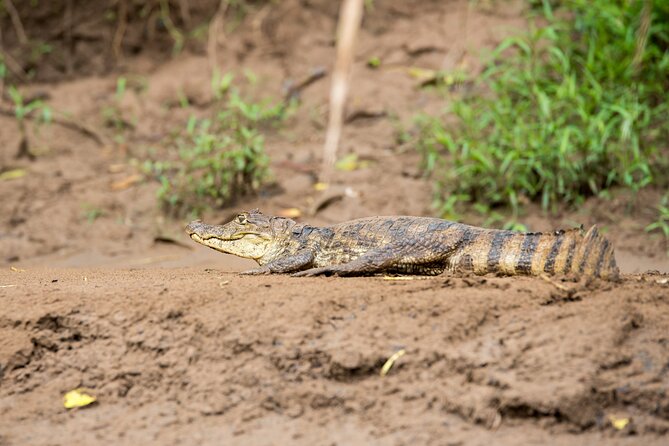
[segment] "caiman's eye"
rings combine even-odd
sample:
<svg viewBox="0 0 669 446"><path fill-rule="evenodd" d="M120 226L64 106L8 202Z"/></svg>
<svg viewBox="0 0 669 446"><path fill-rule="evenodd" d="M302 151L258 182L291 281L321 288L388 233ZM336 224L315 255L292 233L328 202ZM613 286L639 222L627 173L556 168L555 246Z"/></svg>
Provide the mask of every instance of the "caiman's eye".
<svg viewBox="0 0 669 446"><path fill-rule="evenodd" d="M246 215L242 214L241 214L237 216L237 222L240 224L246 224L247 220L247 219Z"/></svg>

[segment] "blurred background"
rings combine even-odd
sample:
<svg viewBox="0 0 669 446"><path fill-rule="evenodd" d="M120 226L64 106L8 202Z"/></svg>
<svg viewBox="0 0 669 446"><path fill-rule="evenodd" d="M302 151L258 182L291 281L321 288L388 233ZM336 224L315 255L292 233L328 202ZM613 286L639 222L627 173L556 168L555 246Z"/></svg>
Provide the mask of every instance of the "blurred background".
<svg viewBox="0 0 669 446"><path fill-rule="evenodd" d="M336 63L341 3L325 0L252 1L248 0L103 0L0 0L0 262L7 265L100 266L167 266L205 264L240 270L249 264L195 245L182 233L185 223L195 218L222 224L239 210L253 208L322 225L364 216L390 214L431 215L492 227L545 230L597 223L615 244L623 271L669 270L669 100L669 2L662 0L483 0L361 0L362 22L350 48L353 54L350 84L335 162L326 176L322 162L330 105L330 87Z"/></svg>

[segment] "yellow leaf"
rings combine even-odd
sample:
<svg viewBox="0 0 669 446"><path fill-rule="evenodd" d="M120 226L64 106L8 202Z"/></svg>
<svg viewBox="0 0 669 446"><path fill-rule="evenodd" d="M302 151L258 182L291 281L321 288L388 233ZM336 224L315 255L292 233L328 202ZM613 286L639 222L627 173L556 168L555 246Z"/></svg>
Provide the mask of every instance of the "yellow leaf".
<svg viewBox="0 0 669 446"><path fill-rule="evenodd" d="M64 407L68 409L87 406L97 401L96 397L90 395L85 393L85 389L76 389L66 393L64 396L63 401Z"/></svg>
<svg viewBox="0 0 669 446"><path fill-rule="evenodd" d="M629 418L618 418L610 414L609 419L609 420L614 428L618 430L622 430L623 429L629 424L630 420Z"/></svg>
<svg viewBox="0 0 669 446"><path fill-rule="evenodd" d="M318 182L314 184L314 189L317 191L323 191L328 189L329 185L326 183L320 182Z"/></svg>
<svg viewBox="0 0 669 446"><path fill-rule="evenodd" d="M12 170L6 171L2 173L0 173L0 181L7 180L11 180L20 178L26 175L27 171L24 169L14 169Z"/></svg>
<svg viewBox="0 0 669 446"><path fill-rule="evenodd" d="M119 173L123 171L126 167L126 164L112 164L108 166L108 171L111 173Z"/></svg>
<svg viewBox="0 0 669 446"><path fill-rule="evenodd" d="M425 69L417 67L408 67L407 71L409 75L417 79L427 79L434 78L437 73L433 70L429 69Z"/></svg>
<svg viewBox="0 0 669 446"><path fill-rule="evenodd" d="M121 180L111 183L111 189L115 191L123 190L128 188L140 181L143 177L139 174L135 174Z"/></svg>
<svg viewBox="0 0 669 446"><path fill-rule="evenodd" d="M279 211L279 216L290 218L297 218L301 216L302 212L297 208L287 208Z"/></svg>
<svg viewBox="0 0 669 446"><path fill-rule="evenodd" d="M406 349L401 349L392 355L384 364L381 369L380 374L382 377L386 376L396 361L406 353Z"/></svg>
<svg viewBox="0 0 669 446"><path fill-rule="evenodd" d="M370 163L369 161L361 160L358 159L358 155L354 153L350 153L342 158L336 162L335 166L338 170L345 171L351 171L368 167Z"/></svg>
<svg viewBox="0 0 669 446"><path fill-rule="evenodd" d="M10 269L12 272L25 272L25 269L18 268L13 266L11 266Z"/></svg>

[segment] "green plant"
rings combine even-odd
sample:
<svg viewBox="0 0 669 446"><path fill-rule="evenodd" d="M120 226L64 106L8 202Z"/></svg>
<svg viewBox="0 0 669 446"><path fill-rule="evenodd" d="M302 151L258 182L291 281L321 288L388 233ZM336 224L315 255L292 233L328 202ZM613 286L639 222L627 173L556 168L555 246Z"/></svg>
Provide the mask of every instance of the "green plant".
<svg viewBox="0 0 669 446"><path fill-rule="evenodd" d="M266 101L256 102L243 98L232 85L232 75L215 75L212 83L216 104L211 117L202 119L191 116L183 131L178 132L173 143L177 153L177 159L158 161L145 161L143 170L159 179L158 198L165 210L172 215L199 214L207 207L224 207L240 197L256 192L269 178L268 159L264 149L263 130L282 122L290 112L291 106L283 103L273 104Z"/></svg>
<svg viewBox="0 0 669 446"><path fill-rule="evenodd" d="M667 241L669 241L669 194L665 194L660 201L656 208L658 212L658 216L656 221L647 226L645 229L647 232L656 231L661 231Z"/></svg>
<svg viewBox="0 0 669 446"><path fill-rule="evenodd" d="M38 116L35 120L36 125L32 128L37 135L42 125L52 123L53 115L51 108L39 99L26 101L20 91L15 86L11 85L8 88L8 94L14 106L14 114L21 137L17 157L23 157L34 158L35 155L30 151L29 135L26 125L26 121L32 113L39 112Z"/></svg>
<svg viewBox="0 0 669 446"><path fill-rule="evenodd" d="M104 215L104 211L102 209L98 208L90 204L86 203L82 205L82 218L86 220L88 224L92 224L100 217Z"/></svg>
<svg viewBox="0 0 669 446"><path fill-rule="evenodd" d="M480 203L488 209L498 206L510 206L515 217L524 201L537 200L545 210L554 210L561 204L579 204L586 196L599 194L616 185L635 191L651 184L666 185L666 152L669 129L667 92L669 85L669 2L654 2L654 8L643 10L650 2L568 0L556 1L534 0L532 4L545 25L533 28L526 34L505 40L494 52L480 83L485 94L453 96L448 118L421 116L418 122L420 133L418 147L422 154L422 166L436 181L436 205L443 214L455 213L463 203Z"/></svg>
<svg viewBox="0 0 669 446"><path fill-rule="evenodd" d="M125 132L135 127L136 117L127 118L121 107L121 103L127 91L129 79L125 76L121 76L117 79L115 93L111 102L102 108L102 115L105 125L114 131L114 141L120 145L125 142ZM146 88L142 86L138 88Z"/></svg>

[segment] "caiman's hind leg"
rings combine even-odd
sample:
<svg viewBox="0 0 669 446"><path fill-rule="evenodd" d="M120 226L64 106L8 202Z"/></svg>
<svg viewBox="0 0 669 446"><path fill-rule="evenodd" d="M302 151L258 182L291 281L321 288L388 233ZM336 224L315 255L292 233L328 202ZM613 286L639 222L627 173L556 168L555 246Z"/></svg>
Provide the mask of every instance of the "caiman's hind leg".
<svg viewBox="0 0 669 446"><path fill-rule="evenodd" d="M303 271L296 272L291 276L300 277L326 275L351 276L362 275L369 275L383 272L396 270L398 265L410 263L418 265L427 264L433 264L436 260L434 253L427 253L423 256L412 253L411 259L408 259L406 254L400 249L390 246L368 252L356 259L348 263L308 269Z"/></svg>
<svg viewBox="0 0 669 446"><path fill-rule="evenodd" d="M306 250L298 252L294 255L280 258L254 269L248 270L239 274L248 275L257 275L277 273L287 273L297 271L303 268L311 265L314 259L314 255L311 251Z"/></svg>

